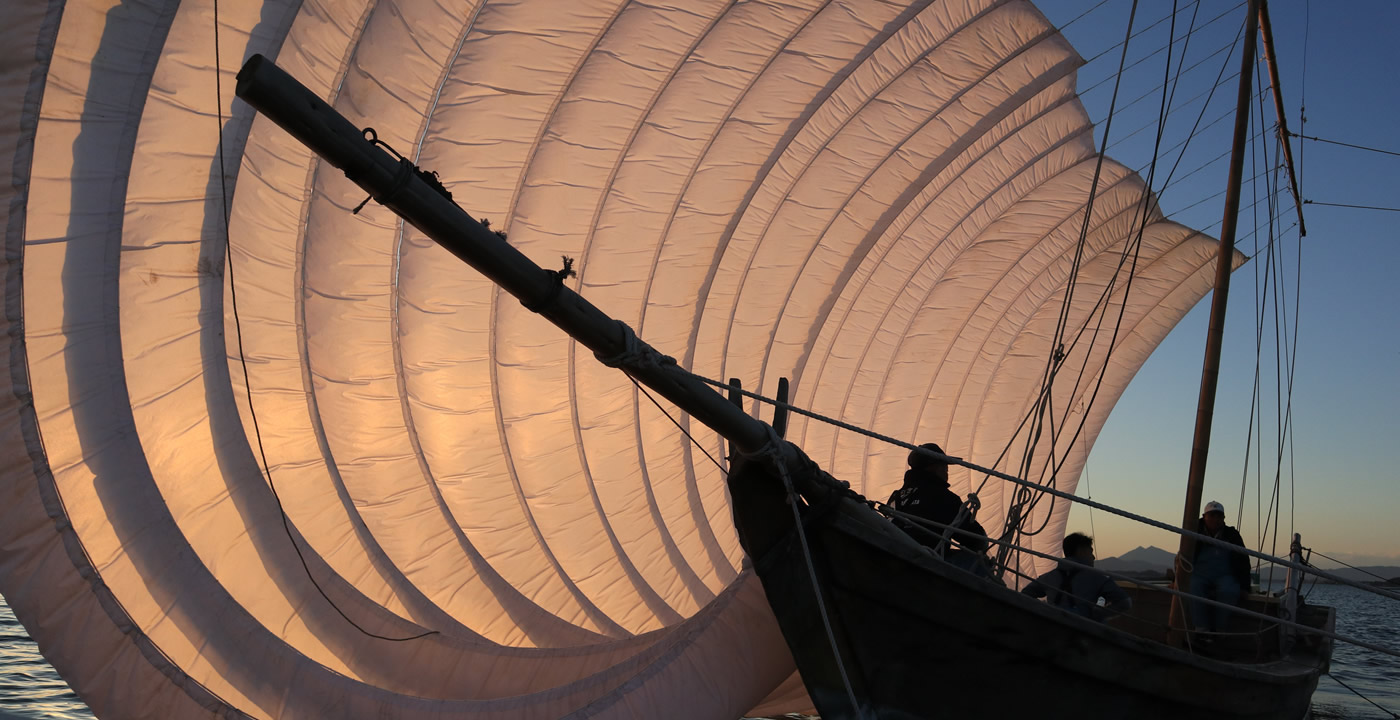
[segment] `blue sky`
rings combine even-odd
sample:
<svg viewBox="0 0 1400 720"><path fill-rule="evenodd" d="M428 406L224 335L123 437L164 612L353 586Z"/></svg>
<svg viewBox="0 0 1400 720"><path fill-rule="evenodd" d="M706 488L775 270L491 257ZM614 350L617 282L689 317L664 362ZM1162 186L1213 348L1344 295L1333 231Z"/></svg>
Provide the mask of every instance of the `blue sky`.
<svg viewBox="0 0 1400 720"><path fill-rule="evenodd" d="M1232 525L1245 495L1240 531L1257 548L1263 523L1258 507L1268 504L1277 469L1280 384L1276 358L1276 322L1286 327L1291 352L1297 322L1291 434L1284 448L1281 477L1282 514L1277 551L1286 552L1289 531L1302 532L1304 545L1348 563L1400 565L1400 314L1398 212L1304 205L1308 235L1299 238L1296 213L1285 190L1275 227L1276 278L1269 280L1269 296L1280 286L1283 294L1265 305L1260 366L1262 432L1257 424L1246 473L1246 446L1255 374L1255 336L1267 258L1266 202L1249 207L1268 193L1262 180L1245 187L1237 247L1256 258L1234 274L1226 323L1226 343L1204 498L1224 502ZM1393 32L1400 23L1400 3L1393 0L1273 0L1270 5L1290 130L1311 136L1400 152L1400 45ZM1207 299L1190 313L1152 356L1117 403L1091 454L1078 494L1175 525L1181 518L1209 306ZM1203 123L1223 118L1193 139L1171 185L1160 193L1161 206L1174 220L1218 234L1225 179L1230 120L1238 80L1224 81L1206 110ZM1400 157L1294 139L1303 198L1321 203L1400 207ZM1239 50L1224 58L1244 19L1244 3L1202 2L1186 57L1186 68L1173 104L1186 106L1167 120L1167 146L1184 139L1206 98L1190 101L1212 86L1223 65L1227 79L1239 70ZM1131 0L1111 0L1067 28L1066 35L1087 60L1104 53L1080 70L1079 87L1102 136ZM1136 168L1150 162L1160 96L1165 56L1158 52L1126 73L1118 107L1148 95L1118 115L1110 134L1110 154ZM1070 529L1095 532L1100 557L1118 555L1142 544L1175 549L1174 536L1079 506L1071 514ZM1135 37L1128 47L1129 64L1166 45L1169 25L1163 22ZM1062 27L1085 11L1083 0L1046 0L1037 4ZM1141 0L1134 28L1144 29L1173 12L1168 0ZM1174 65L1197 4L1179 0ZM1271 164L1276 145L1269 140L1246 159L1246 178L1267 167L1259 154L1266 144ZM1271 132L1275 119L1271 97L1266 96L1265 129ZM1306 103L1306 124L1300 127L1299 103ZM1262 549L1274 548L1273 525Z"/></svg>

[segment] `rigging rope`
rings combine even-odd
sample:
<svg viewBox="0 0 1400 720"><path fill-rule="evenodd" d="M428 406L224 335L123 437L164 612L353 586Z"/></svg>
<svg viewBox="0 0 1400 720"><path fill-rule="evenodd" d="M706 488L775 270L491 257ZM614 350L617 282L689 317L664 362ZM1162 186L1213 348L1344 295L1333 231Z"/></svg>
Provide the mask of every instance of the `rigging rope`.
<svg viewBox="0 0 1400 720"><path fill-rule="evenodd" d="M1216 81L1212 86L1191 131L1185 140L1172 147L1169 151L1173 151L1180 148L1181 152L1178 155L1176 161L1163 184L1163 189L1159 192L1164 192L1166 188L1173 185L1171 178L1175 173L1184 157L1185 152L1191 142L1199 132L1214 125L1224 118L1228 117L1232 114L1232 110L1224 113L1203 128L1201 126L1201 122L1213 96L1216 89L1222 84L1222 80L1229 65L1229 59L1233 52L1231 54L1227 56L1218 73ZM1013 436L1013 438L1020 433L1021 429L1028 422L1035 418L1038 410L1047 399L1049 393L1047 384L1043 384L1041 394L1034 403L1032 408L1023 419ZM1099 306L1107 301L1112 291L1111 284L1101 295L1099 301L1089 313L1088 317L1092 319L1099 310ZM1160 140L1162 132L1163 121L1159 113L1158 129L1159 127L1158 149L1154 151L1153 160L1149 165L1155 173L1155 166L1157 159L1160 155ZM1070 352L1076 346L1086 330L1090 321L1086 320L1085 324L1081 327L1079 332L1070 346ZM1228 154L1228 152L1213 160L1208 162L1200 168L1198 168L1180 179L1184 180L1191 175L1218 160ZM999 465L1002 459L1010 449L1011 443L1008 443L994 462L993 466ZM1243 28L1236 32L1238 33L1230 47L1232 51L1238 44L1242 36ZM1191 27L1193 30L1189 30L1186 38L1189 45L1189 39L1195 27L1195 16L1193 13L1192 23ZM1108 145L1108 129L1106 127L1104 141L1106 143L1105 150L1113 145ZM1184 59L1187 47L1184 43L1182 54L1184 65ZM1178 65L1178 82L1182 72L1181 65ZM1117 271L1122 269L1124 262L1121 258ZM1163 89L1167 86L1165 80L1157 89ZM1133 134L1143 129L1151 125L1145 125ZM1201 64L1201 61L1192 66L1193 68ZM1172 91L1173 97L1175 90L1175 82ZM1168 74L1170 74L1170 64L1168 64ZM1173 111L1169 110L1166 114L1170 115ZM1023 474L1029 474L1029 471L1023 471ZM1216 197L1221 193L1218 193L1211 197ZM1224 16L1217 16L1217 20ZM1054 382L1052 377L1049 382ZM1171 17L1175 18L1175 12ZM1082 380L1082 369L1080 376ZM1147 186L1150 188L1150 181ZM1194 102L1194 98L1189 102ZM1122 142L1120 140L1113 143ZM1140 167L1139 172L1143 171ZM1117 270L1114 276L1116 278ZM985 479L982 484L985 485ZM1195 97L1199 98L1200 94ZM1112 112L1109 119L1111 120ZM1213 53L1210 57L1217 53ZM1086 212L1086 220L1088 216Z"/></svg>
<svg viewBox="0 0 1400 720"><path fill-rule="evenodd" d="M1272 266L1275 246L1272 238L1266 245L1268 250L1263 277L1264 288L1260 288L1260 269L1257 263L1253 266L1255 303L1259 312L1250 314L1255 322L1256 340L1254 370L1245 447L1236 525L1242 524L1249 473L1251 451L1254 447L1255 422L1256 412L1261 396L1261 367L1264 303L1262 298L1267 292L1270 275L1267 269ZM1258 250L1257 183L1251 181L1251 188L1256 197L1250 208L1255 218L1254 229L1251 233L1255 240L1257 256ZM1256 508L1261 507L1262 481L1256 484ZM1250 155L1255 161L1255 178L1260 176L1257 152ZM1259 572L1262 566L1256 561L1254 571ZM1256 521L1256 527L1264 527L1263 521ZM1263 534L1258 539L1259 547L1263 545ZM1256 464L1256 468L1262 467L1262 459ZM1251 149L1258 144L1251 142Z"/></svg>
<svg viewBox="0 0 1400 720"><path fill-rule="evenodd" d="M1313 575L1315 584L1318 578L1325 578L1400 601L1400 595L1350 581L1307 565L1272 557L1201 534L1174 527L1099 503L1045 488L1046 492L1130 519L1183 535L1189 535L1235 552L1254 556ZM1323 636L1400 658L1398 651L1334 632L1308 626L1169 588L1164 588L1143 580L1112 571L1095 568L1106 576L1210 606L1222 607L1234 613L1263 620L1305 632ZM859 717L863 718L841 658L820 589L795 497L789 504L793 507L797 531L817 599L820 614L850 700ZM723 389L877 439L912 450L920 450L916 446L844 423L756 393L690 373L695 378L709 385ZM866 499L850 490L846 484L849 494L864 500L865 504L889 517L897 517L913 524L940 527L944 538L954 535L971 536L975 534L961 528L901 512L886 504ZM762 449L748 457L769 456L771 464L778 468L791 499L796 493L784 464L776 451L776 433L769 426L770 442ZM1015 482L1029 485L1026 481L980 467L951 456L944 455L943 460ZM1015 551L1058 562L1059 558L1016 544ZM1003 548L1012 544L999 539L977 536ZM670 418L670 413L657 402L657 407ZM698 440L686 433L691 442L699 446ZM1018 576L1029 577L1014 569L1010 570ZM939 454L921 450L933 457ZM718 468L719 463L710 457ZM671 418L679 428L680 423ZM1308 548L1309 555L1315 552Z"/></svg>
<svg viewBox="0 0 1400 720"><path fill-rule="evenodd" d="M1345 563L1345 562L1316 551L1311 548L1306 548L1310 554L1315 554L1324 558L1342 565L1348 568L1367 575L1383 582L1390 582L1394 578L1385 578L1358 567Z"/></svg>
<svg viewBox="0 0 1400 720"><path fill-rule="evenodd" d="M1212 165L1229 154L1228 151L1194 169L1174 182L1172 178L1184 158L1185 151L1198 133L1213 126L1233 114L1233 110L1224 112L1202 128L1201 123L1215 90L1223 84L1222 78L1229 65L1230 56L1227 55L1215 82L1191 130L1186 139L1168 149L1168 152L1181 150L1159 193L1176 184L1184 181L1191 176ZM1022 428L1035 417L1035 409L1042 403L1049 389L1042 385L1041 394L1033 404L1032 408L1022 419L1012 436L1013 438L1020 434ZM1108 301L1111 290L1107 289L1100 296L1099 300L1089 312L1088 317L1092 318L1099 310L1099 305ZM1088 327L1088 321L1086 321L1070 344L1066 354L1072 353ZM993 467L998 466L1011 448L1012 442L1008 443L992 463ZM1218 197L1225 192L1222 190L1207 198L1193 204L1178 212L1183 212L1204 202ZM1238 32L1231 49L1238 45L1243 33L1243 27ZM1122 269L1123 262L1121 259L1118 270ZM1141 172L1147 168L1139 168L1137 171ZM981 486L985 486L985 478ZM1229 77L1236 77L1238 73ZM1169 115L1174 111L1168 111Z"/></svg>
<svg viewBox="0 0 1400 720"><path fill-rule="evenodd" d="M1093 568L1097 572L1115 580L1120 580L1209 606L1224 608L1235 614L1263 620L1300 631L1341 641L1394 657L1400 657L1400 650L1389 648L1331 631L1306 625L1184 592L1173 588L1165 588L1144 580L1101 568ZM948 528L945 524L902 513L877 502L884 513L904 520ZM1062 559L1028 548L1017 548L1021 552L1057 562ZM951 532L961 535L976 535L954 527ZM988 537L987 541L998 544L1002 541Z"/></svg>
<svg viewBox="0 0 1400 720"><path fill-rule="evenodd" d="M1400 157L1400 152L1393 151L1366 146L1327 139L1290 132L1289 136L1317 142L1336 145L1372 152Z"/></svg>
<svg viewBox="0 0 1400 720"><path fill-rule="evenodd" d="M1326 675L1341 685L1380 710L1388 714L1396 720L1400 720L1400 715L1376 703L1329 672Z"/></svg>
<svg viewBox="0 0 1400 720"><path fill-rule="evenodd" d="M1133 33L1125 40L1108 47L1084 62L1085 67L1105 56L1114 49L1124 45L1130 40L1150 31L1154 28L1172 18L1172 16L1165 16L1145 27L1137 33ZM1236 14L1240 8L1245 6L1245 2L1241 2L1224 11L1203 25L1202 29L1228 16ZM1079 95L1083 95L1101 86L1109 80L1109 76L1091 86ZM1147 58L1135 61L1134 65L1147 59Z"/></svg>
<svg viewBox="0 0 1400 720"><path fill-rule="evenodd" d="M817 603L818 610L846 693L858 720L864 720L865 716L861 706L857 701L831 624L805 532L804 523L798 507L800 498L792 482L787 466L779 449L783 441L771 426L766 426L768 433L768 441L760 450L744 456L756 460L766 460L767 466L777 468L788 496L788 504L792 510L794 522Z"/></svg>
<svg viewBox="0 0 1400 720"><path fill-rule="evenodd" d="M281 519L283 528L311 584L332 608L349 624L366 636L393 642L402 642L439 634L436 629L405 637L391 637L377 634L366 629L353 619L333 601L315 578L290 526L290 521L274 482L270 464L266 456L254 403L252 387L243 341L229 229L228 191L226 185L227 172L224 162L224 148L222 90L222 73L219 54L219 0L214 0L213 9L214 40L213 47L215 58L214 66L218 133L218 155L226 265L230 298L230 305L249 412L260 462Z"/></svg>
<svg viewBox="0 0 1400 720"><path fill-rule="evenodd" d="M1118 265L1089 317L1093 317L1101 305L1103 309L1089 343L1090 351L1094 347L1109 307L1104 301L1112 294L1128 256L1132 258L1113 330L1104 357L1105 368L1112 355L1121 329L1134 279L1143 239L1149 224L1152 185L1155 178L1168 112L1180 81L1182 63L1178 64L1175 80L1169 83L1172 73L1171 53L1168 52L1162 85L1162 100L1159 107L1158 128L1153 149L1152 158L1135 213L1136 234L1132 241L1125 244ZM1079 403L1080 421L1069 441L1063 456L1055 463L1054 449L1060 445L1060 437L1068 425L1075 406L1065 408L1059 431L1052 424L1050 450L1047 461L1051 466L1049 484L1053 484L1085 426L1092 408L1104 381L1105 373L1099 372L1094 387L1088 399ZM1087 350L1069 397L1076 397L1092 354ZM1037 535L1048 525L1053 507L1053 498L1050 509L1046 511L1041 527L1033 531L1022 531L1028 535ZM1174 0L1168 47L1174 44L1176 4ZM1183 61L1194 27L1195 15L1185 37L1182 50ZM1045 495L1040 492L1027 507L1027 518Z"/></svg>
<svg viewBox="0 0 1400 720"><path fill-rule="evenodd" d="M1360 583L1298 563L1247 548L1242 548L1207 535L1191 531L1138 514L1040 485L1016 476L945 454L941 456L911 443L839 420L735 386L720 382L678 367L676 371L689 373L693 378L711 386L733 392L885 443L912 451L918 450L932 457L1022 486L1041 488L1048 494L1176 534L1194 537L1196 541L1223 547L1230 551L1270 561L1279 565L1315 575L1400 602L1400 594Z"/></svg>
<svg viewBox="0 0 1400 720"><path fill-rule="evenodd" d="M1020 474L1030 476L1035 451L1043 434L1047 414L1050 418L1052 437L1054 429L1051 387L1065 358L1063 342L1069 323L1070 310L1088 237L1105 155L1102 148L1097 156L1083 218L1054 334L1050 343L1050 351L1042 377L1042 391L1030 412L1031 424L1027 433L1019 469ZM1101 146L1106 146L1110 136L1133 28L1139 0L1133 0L1121 48L1120 61L1109 106L1109 114L1105 124ZM1013 493L1000 537L1007 539L1021 534L1033 497L1032 493L1027 487L1020 487ZM1007 566L1008 552L1004 547L998 550L997 561L999 566ZM1045 484L1052 487L1056 479L1053 472ZM1008 449L1016 441L1013 435L1008 442ZM1054 453L1053 442L1050 453Z"/></svg>
<svg viewBox="0 0 1400 720"><path fill-rule="evenodd" d="M1400 207L1390 207L1350 204L1323 202L1309 199L1305 199L1303 204L1313 204L1323 206L1384 211L1396 212L1400 212Z"/></svg>

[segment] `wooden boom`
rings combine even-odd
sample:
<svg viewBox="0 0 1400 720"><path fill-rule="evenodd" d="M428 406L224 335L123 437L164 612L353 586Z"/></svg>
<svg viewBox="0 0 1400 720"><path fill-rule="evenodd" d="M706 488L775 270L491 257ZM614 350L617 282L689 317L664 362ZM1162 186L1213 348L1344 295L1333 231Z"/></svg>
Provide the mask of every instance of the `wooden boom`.
<svg viewBox="0 0 1400 720"><path fill-rule="evenodd" d="M559 273L545 270L456 205L431 175L416 168L408 159L396 158L371 139L372 133L357 127L265 56L253 55L237 74L236 95L338 169L375 199L589 349L601 358L616 357L628 350L631 330L564 285ZM741 451L755 452L769 443L771 428L734 405L689 372L669 361L629 365L624 371L724 437ZM655 349L638 339L632 349L663 358Z"/></svg>

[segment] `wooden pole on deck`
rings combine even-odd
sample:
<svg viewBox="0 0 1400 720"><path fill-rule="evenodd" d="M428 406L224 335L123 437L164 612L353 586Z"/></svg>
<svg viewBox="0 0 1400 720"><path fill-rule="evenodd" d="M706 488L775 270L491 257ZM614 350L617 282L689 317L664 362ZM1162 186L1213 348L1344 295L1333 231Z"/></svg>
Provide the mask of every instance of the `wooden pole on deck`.
<svg viewBox="0 0 1400 720"><path fill-rule="evenodd" d="M1199 518L1219 372L1219 365L1239 209L1244 153L1249 131L1249 113L1252 95L1252 76L1257 45L1259 0L1248 0L1247 16L1238 92L1233 144L1228 173L1228 181L1204 360L1182 526L1184 530L1195 532ZM1191 576L1190 559L1194 558L1195 538L1183 534L1175 564L1175 579L1178 590L1189 593ZM1184 645L1189 624L1179 596L1172 596L1169 641L1176 646Z"/></svg>

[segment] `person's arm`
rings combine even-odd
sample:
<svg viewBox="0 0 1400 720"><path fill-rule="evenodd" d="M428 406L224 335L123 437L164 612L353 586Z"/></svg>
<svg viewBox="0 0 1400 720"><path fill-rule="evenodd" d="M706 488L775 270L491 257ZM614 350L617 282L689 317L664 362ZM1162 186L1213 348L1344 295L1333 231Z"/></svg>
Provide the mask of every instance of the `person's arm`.
<svg viewBox="0 0 1400 720"><path fill-rule="evenodd" d="M1046 587L1041 578L1048 577L1042 576L1033 580L1020 591L1031 598L1044 598L1047 594Z"/></svg>
<svg viewBox="0 0 1400 720"><path fill-rule="evenodd" d="M1100 595L1104 598L1106 614L1110 615L1129 612L1132 606L1132 599L1112 578L1106 578L1104 583L1100 590Z"/></svg>
<svg viewBox="0 0 1400 720"><path fill-rule="evenodd" d="M1230 552L1230 565L1232 574L1240 585L1242 596L1248 593L1251 587L1250 578L1250 563L1248 555L1238 552ZM1226 538L1234 545L1244 548L1244 542L1239 532L1235 528L1231 528Z"/></svg>
<svg viewBox="0 0 1400 720"><path fill-rule="evenodd" d="M987 539L987 534L984 528L975 519L968 515L963 520L960 529L970 534L956 536L962 546L967 549L977 553L985 553L990 545Z"/></svg>

